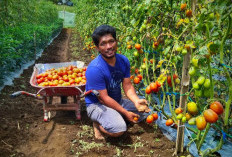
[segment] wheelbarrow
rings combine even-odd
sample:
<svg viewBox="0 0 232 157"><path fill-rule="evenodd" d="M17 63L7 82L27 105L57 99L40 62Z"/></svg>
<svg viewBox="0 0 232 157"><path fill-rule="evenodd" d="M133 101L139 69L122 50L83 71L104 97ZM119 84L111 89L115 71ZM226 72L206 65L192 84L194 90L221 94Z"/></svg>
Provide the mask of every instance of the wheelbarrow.
<svg viewBox="0 0 232 157"><path fill-rule="evenodd" d="M79 120L81 119L80 109L81 109L80 99L88 94L93 94L97 96L99 95L98 91L94 90L92 90L85 92L85 84L80 85L64 86L38 86L36 79L37 75L44 72L49 69L54 68L58 68L65 67L71 65L79 67L77 68L81 68L84 66L84 62L78 61L74 62L57 63L43 64L37 64L34 66L34 70L32 75L30 79L30 84L36 89L37 93L35 94L24 91L18 91L12 94L10 98L15 98L21 95L24 95L33 97L40 100L43 100L43 104L44 120L45 122L50 120L51 118L51 111L66 110L71 110L75 111L76 118ZM56 96L61 97L61 102L59 103L53 103L53 97ZM72 103L68 103L66 98L70 96L74 98Z"/></svg>

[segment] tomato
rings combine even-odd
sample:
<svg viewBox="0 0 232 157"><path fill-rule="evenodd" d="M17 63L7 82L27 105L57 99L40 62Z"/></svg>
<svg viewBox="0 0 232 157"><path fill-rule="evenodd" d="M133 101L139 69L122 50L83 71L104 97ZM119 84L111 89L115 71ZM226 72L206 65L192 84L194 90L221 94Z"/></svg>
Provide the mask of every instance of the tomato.
<svg viewBox="0 0 232 157"><path fill-rule="evenodd" d="M196 71L195 67L190 67L189 71L189 75L192 76L194 76L196 73Z"/></svg>
<svg viewBox="0 0 232 157"><path fill-rule="evenodd" d="M175 81L176 84L180 84L180 79L178 78L176 78Z"/></svg>
<svg viewBox="0 0 232 157"><path fill-rule="evenodd" d="M205 110L203 114L205 118L206 121L210 123L214 123L218 120L218 116L212 109L209 109Z"/></svg>
<svg viewBox="0 0 232 157"><path fill-rule="evenodd" d="M128 50L129 49L132 49L132 45L127 45Z"/></svg>
<svg viewBox="0 0 232 157"><path fill-rule="evenodd" d="M198 59L194 58L192 58L192 64L195 66L193 67L198 67Z"/></svg>
<svg viewBox="0 0 232 157"><path fill-rule="evenodd" d="M210 96L210 91L212 90L208 89L204 89L203 93L205 97L209 98Z"/></svg>
<svg viewBox="0 0 232 157"><path fill-rule="evenodd" d="M182 119L181 119L184 124L187 120L187 117L183 116Z"/></svg>
<svg viewBox="0 0 232 157"><path fill-rule="evenodd" d="M198 116L196 119L196 125L199 131L200 130L204 130L205 128L207 123L204 117L205 116Z"/></svg>
<svg viewBox="0 0 232 157"><path fill-rule="evenodd" d="M178 74L173 74L173 80L177 79L178 78Z"/></svg>
<svg viewBox="0 0 232 157"><path fill-rule="evenodd" d="M224 111L223 107L221 103L217 101L214 102L210 104L210 109L212 110L219 115L221 115Z"/></svg>
<svg viewBox="0 0 232 157"><path fill-rule="evenodd" d="M154 62L154 60L152 59L150 59L150 63L153 64Z"/></svg>
<svg viewBox="0 0 232 157"><path fill-rule="evenodd" d="M143 77L141 74L138 74L137 76L140 80L141 81Z"/></svg>
<svg viewBox="0 0 232 157"><path fill-rule="evenodd" d="M137 43L136 42L135 47L138 51L139 50L141 49L141 45Z"/></svg>
<svg viewBox="0 0 232 157"><path fill-rule="evenodd" d="M192 10L187 10L186 13L187 18L188 17L192 17Z"/></svg>
<svg viewBox="0 0 232 157"><path fill-rule="evenodd" d="M182 108L179 107L175 109L175 113L178 114L182 113L183 112Z"/></svg>
<svg viewBox="0 0 232 157"><path fill-rule="evenodd" d="M42 74L38 74L37 76L36 74L36 79L40 79L42 76Z"/></svg>
<svg viewBox="0 0 232 157"><path fill-rule="evenodd" d="M192 115L188 113L186 113L185 116L187 120L191 119L192 117Z"/></svg>
<svg viewBox="0 0 232 157"><path fill-rule="evenodd" d="M187 109L190 114L194 115L198 113L198 111L197 104L194 102L189 102L187 105Z"/></svg>
<svg viewBox="0 0 232 157"><path fill-rule="evenodd" d="M142 64L141 67L141 69L146 69L146 64Z"/></svg>
<svg viewBox="0 0 232 157"><path fill-rule="evenodd" d="M181 120L183 116L183 114L181 113L179 114L175 117L179 120Z"/></svg>
<svg viewBox="0 0 232 157"><path fill-rule="evenodd" d="M186 9L187 5L186 3L182 3L180 7L181 12L182 11Z"/></svg>
<svg viewBox="0 0 232 157"><path fill-rule="evenodd" d="M146 118L146 122L150 124L151 123L155 120L154 119L152 115L150 115Z"/></svg>
<svg viewBox="0 0 232 157"><path fill-rule="evenodd" d="M138 117L136 117L132 118L136 121L138 121Z"/></svg>
<svg viewBox="0 0 232 157"><path fill-rule="evenodd" d="M210 79L206 79L204 83L204 87L206 88L210 88L210 83L211 85Z"/></svg>
<svg viewBox="0 0 232 157"><path fill-rule="evenodd" d="M150 94L151 93L151 89L149 84L146 88L145 92L146 94Z"/></svg>
<svg viewBox="0 0 232 157"><path fill-rule="evenodd" d="M138 52L141 54L143 54L143 50L141 48Z"/></svg>
<svg viewBox="0 0 232 157"><path fill-rule="evenodd" d="M157 113L153 113L152 115L154 120L157 120L158 118L158 114Z"/></svg>
<svg viewBox="0 0 232 157"><path fill-rule="evenodd" d="M157 41L153 43L155 47L158 47L159 43Z"/></svg>
<svg viewBox="0 0 232 157"><path fill-rule="evenodd" d="M194 82L193 85L193 87L195 90L199 89L199 84L196 82Z"/></svg>
<svg viewBox="0 0 232 157"><path fill-rule="evenodd" d="M139 73L139 69L137 67L135 70L135 74L138 74Z"/></svg>
<svg viewBox="0 0 232 157"><path fill-rule="evenodd" d="M197 80L196 82L200 85L202 85L205 81L205 77L204 76L200 76Z"/></svg>
<svg viewBox="0 0 232 157"><path fill-rule="evenodd" d="M134 57L138 57L139 56L139 52L138 51L134 51L133 55L134 53Z"/></svg>
<svg viewBox="0 0 232 157"><path fill-rule="evenodd" d="M169 74L167 78L167 82L171 87L172 83L171 80L171 76Z"/></svg>
<svg viewBox="0 0 232 157"><path fill-rule="evenodd" d="M187 50L186 49L182 49L181 53L182 51L182 55L186 55L187 54Z"/></svg>
<svg viewBox="0 0 232 157"><path fill-rule="evenodd" d="M150 87L153 92L157 92L157 88L158 88L156 83L152 82L150 85Z"/></svg>
<svg viewBox="0 0 232 157"><path fill-rule="evenodd" d="M168 119L166 122L166 126L170 126L174 123L172 119Z"/></svg>
<svg viewBox="0 0 232 157"><path fill-rule="evenodd" d="M158 88L161 87L161 83L160 85L159 81L157 81L155 82Z"/></svg>
<svg viewBox="0 0 232 157"><path fill-rule="evenodd" d="M134 75L131 75L130 78L132 81L134 79Z"/></svg>
<svg viewBox="0 0 232 157"><path fill-rule="evenodd" d="M212 20L216 19L215 18L214 13L210 13L209 15L209 19Z"/></svg>
<svg viewBox="0 0 232 157"><path fill-rule="evenodd" d="M203 94L202 90L195 90L195 96L200 97L204 96L203 95Z"/></svg>
<svg viewBox="0 0 232 157"><path fill-rule="evenodd" d="M133 41L136 41L137 39L138 38L134 36L133 39Z"/></svg>
<svg viewBox="0 0 232 157"><path fill-rule="evenodd" d="M137 77L135 77L133 82L136 84L139 84L140 83L140 79Z"/></svg>
<svg viewBox="0 0 232 157"><path fill-rule="evenodd" d="M196 123L196 118L194 117L190 119L189 118L188 123L190 125L195 125Z"/></svg>

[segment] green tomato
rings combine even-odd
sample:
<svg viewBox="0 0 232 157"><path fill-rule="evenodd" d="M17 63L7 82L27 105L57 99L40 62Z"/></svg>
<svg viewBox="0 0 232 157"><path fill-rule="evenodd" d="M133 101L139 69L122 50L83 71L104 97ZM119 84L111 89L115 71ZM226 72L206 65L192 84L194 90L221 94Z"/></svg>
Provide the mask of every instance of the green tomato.
<svg viewBox="0 0 232 157"><path fill-rule="evenodd" d="M188 120L187 119L184 115L182 118L182 122L184 123Z"/></svg>
<svg viewBox="0 0 232 157"><path fill-rule="evenodd" d="M195 90L195 96L200 97L202 97L203 93L202 90Z"/></svg>
<svg viewBox="0 0 232 157"><path fill-rule="evenodd" d="M192 65L193 63L194 67L198 67L198 59L194 58L192 60Z"/></svg>
<svg viewBox="0 0 232 157"><path fill-rule="evenodd" d="M182 51L182 47L178 46L176 47L176 51L181 52Z"/></svg>
<svg viewBox="0 0 232 157"><path fill-rule="evenodd" d="M181 113L179 114L178 114L176 118L179 120L181 120L183 116L183 114Z"/></svg>
<svg viewBox="0 0 232 157"><path fill-rule="evenodd" d="M200 76L197 81L197 82L199 85L203 85L203 84L205 81L205 77L204 76Z"/></svg>
<svg viewBox="0 0 232 157"><path fill-rule="evenodd" d="M185 49L182 50L182 55L186 55L187 54L187 50Z"/></svg>
<svg viewBox="0 0 232 157"><path fill-rule="evenodd" d="M192 76L194 76L196 73L196 71L195 67L190 67L189 71L189 75Z"/></svg>
<svg viewBox="0 0 232 157"><path fill-rule="evenodd" d="M203 93L205 97L209 98L210 96L210 89L204 89Z"/></svg>
<svg viewBox="0 0 232 157"><path fill-rule="evenodd" d="M139 56L139 52L138 51L134 51L134 53L133 53L135 57L138 57Z"/></svg>
<svg viewBox="0 0 232 157"><path fill-rule="evenodd" d="M210 79L206 79L204 83L204 87L208 89L209 87L210 89L210 83L211 85Z"/></svg>
<svg viewBox="0 0 232 157"><path fill-rule="evenodd" d="M199 90L199 84L196 82L193 83L193 88L197 90L198 88Z"/></svg>
<svg viewBox="0 0 232 157"><path fill-rule="evenodd" d="M133 39L133 41L136 41L137 39L138 38L134 36Z"/></svg>
<svg viewBox="0 0 232 157"><path fill-rule="evenodd" d="M209 15L209 19L212 20L216 19L215 18L214 13L210 13Z"/></svg>
<svg viewBox="0 0 232 157"><path fill-rule="evenodd" d="M194 118L189 119L188 124L191 125L195 125L196 123L196 118L192 117Z"/></svg>

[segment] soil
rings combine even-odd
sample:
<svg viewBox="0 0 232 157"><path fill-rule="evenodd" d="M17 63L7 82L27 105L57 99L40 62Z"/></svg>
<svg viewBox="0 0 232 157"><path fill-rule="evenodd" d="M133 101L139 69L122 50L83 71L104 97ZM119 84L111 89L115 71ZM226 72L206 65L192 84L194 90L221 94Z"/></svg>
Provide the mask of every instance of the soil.
<svg viewBox="0 0 232 157"><path fill-rule="evenodd" d="M32 93L36 93L36 90L32 88L29 81L33 71L34 65L24 70L20 77L14 80L13 85L4 87L0 94L0 150L0 156L5 157L12 156L41 157L45 156L50 157L92 156L157 156L168 157L172 156L175 148L175 144L173 141L169 141L155 124L150 125L143 122L130 126L127 132L119 138L108 138L104 141L99 141L94 138L92 124L91 120L87 116L85 108L84 99L82 99L80 105L82 106L81 115L81 120L77 120L74 111L57 111L49 122L44 122L43 117L42 100L37 100L31 97L22 96L12 99L8 96L14 92L23 90ZM35 63L46 63L65 62L77 60L84 61L87 66L91 59L91 53L87 51L83 50L83 43L77 32L71 29L63 29L59 35L44 51L41 57ZM60 102L60 97L55 97L53 101Z"/></svg>

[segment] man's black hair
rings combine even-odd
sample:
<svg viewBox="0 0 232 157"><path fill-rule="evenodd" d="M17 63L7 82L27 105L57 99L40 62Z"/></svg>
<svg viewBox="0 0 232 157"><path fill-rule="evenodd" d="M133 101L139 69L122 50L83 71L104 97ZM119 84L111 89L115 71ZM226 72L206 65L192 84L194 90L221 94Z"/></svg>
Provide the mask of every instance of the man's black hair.
<svg viewBox="0 0 232 157"><path fill-rule="evenodd" d="M99 39L103 36L109 34L111 34L114 39L116 40L116 29L114 27L107 25L102 25L98 27L94 30L94 31L92 35L92 38L94 43L98 48L99 44Z"/></svg>

